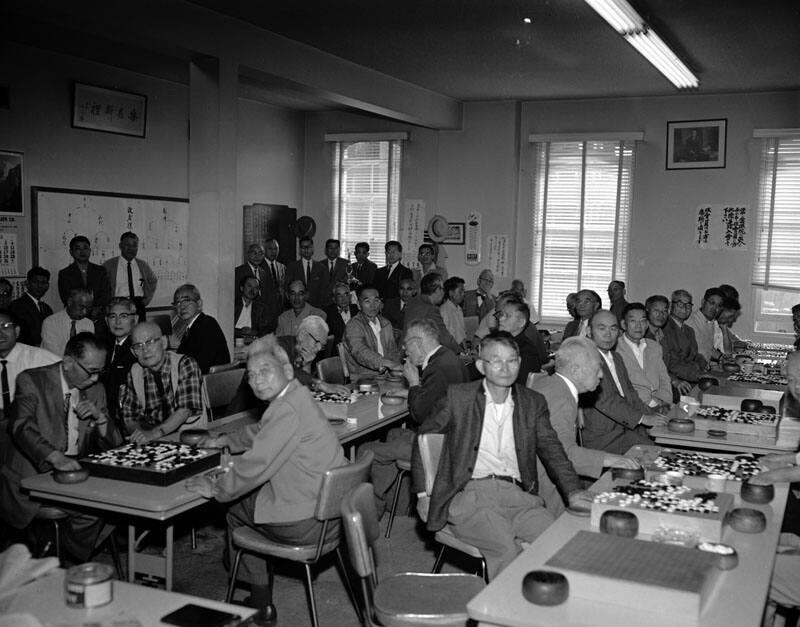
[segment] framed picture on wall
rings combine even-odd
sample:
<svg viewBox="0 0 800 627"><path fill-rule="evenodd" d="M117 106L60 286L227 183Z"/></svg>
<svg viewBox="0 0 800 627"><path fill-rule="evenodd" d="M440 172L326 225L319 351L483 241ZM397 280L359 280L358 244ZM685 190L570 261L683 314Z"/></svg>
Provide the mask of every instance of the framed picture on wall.
<svg viewBox="0 0 800 627"><path fill-rule="evenodd" d="M4 151L0 151L0 214L4 214L23 215L22 153L18 152Z"/></svg>
<svg viewBox="0 0 800 627"><path fill-rule="evenodd" d="M726 163L726 143L727 119L714 119L710 120L681 121L668 122L667 129L667 146L666 169L691 169L724 168Z"/></svg>
<svg viewBox="0 0 800 627"><path fill-rule="evenodd" d="M76 82L74 86L73 119L72 127L145 138L147 96L139 94Z"/></svg>
<svg viewBox="0 0 800 627"><path fill-rule="evenodd" d="M455 245L465 245L465 223L452 223L448 223L448 229L446 238L440 243ZM429 238L427 229L425 229L423 233L423 238L425 242L431 243L434 241Z"/></svg>

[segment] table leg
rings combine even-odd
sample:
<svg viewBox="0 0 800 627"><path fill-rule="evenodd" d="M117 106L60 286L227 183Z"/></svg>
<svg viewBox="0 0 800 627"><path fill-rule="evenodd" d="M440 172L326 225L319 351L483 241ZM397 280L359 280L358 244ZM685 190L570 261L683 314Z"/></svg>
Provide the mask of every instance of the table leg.
<svg viewBox="0 0 800 627"><path fill-rule="evenodd" d="M171 591L173 582L173 548L174 530L173 525L168 525L166 529L165 565L166 577L166 590Z"/></svg>
<svg viewBox="0 0 800 627"><path fill-rule="evenodd" d="M158 588L163 588L168 591L172 591L173 581L174 535L174 528L171 524L166 527L164 554L154 554L139 552L135 525L130 524L128 528L128 578L130 582ZM146 531L138 540L142 540L147 533Z"/></svg>

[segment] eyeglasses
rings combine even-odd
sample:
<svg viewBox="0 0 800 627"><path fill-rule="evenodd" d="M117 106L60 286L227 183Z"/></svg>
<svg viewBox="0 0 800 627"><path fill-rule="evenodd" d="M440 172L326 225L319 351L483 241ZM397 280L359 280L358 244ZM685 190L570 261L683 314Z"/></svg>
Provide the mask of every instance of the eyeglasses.
<svg viewBox="0 0 800 627"><path fill-rule="evenodd" d="M491 367L495 369L499 369L504 366L509 367L515 367L520 365L521 361L519 356L505 360L499 359L494 359L488 360L483 358L479 358Z"/></svg>
<svg viewBox="0 0 800 627"><path fill-rule="evenodd" d="M172 303L174 307L178 307L181 305L189 303L193 303L197 302L197 299L196 299L185 297L186 298L181 298L176 300Z"/></svg>
<svg viewBox="0 0 800 627"><path fill-rule="evenodd" d="M246 374L247 380L250 384L260 378L266 378L271 376L275 373L277 369L273 367L264 367L257 370L248 370Z"/></svg>
<svg viewBox="0 0 800 627"><path fill-rule="evenodd" d="M74 363L78 365L84 372L87 376L89 378L102 376L107 369L103 368L92 371L89 370L82 364L77 359L73 359Z"/></svg>
<svg viewBox="0 0 800 627"><path fill-rule="evenodd" d="M131 346L132 350L136 353L142 353L147 348L151 348L162 339L161 336L157 337L151 338L142 342L136 343Z"/></svg>
<svg viewBox="0 0 800 627"><path fill-rule="evenodd" d="M693 303L691 302L686 302L675 300L673 300L672 303L674 305L689 309L693 307Z"/></svg>
<svg viewBox="0 0 800 627"><path fill-rule="evenodd" d="M7 291L3 290L4 291L0 291L0 296L8 296L12 295L12 291L10 290Z"/></svg>
<svg viewBox="0 0 800 627"><path fill-rule="evenodd" d="M318 344L323 344L323 342L317 338L311 333L308 330L304 329L304 333L306 334Z"/></svg>
<svg viewBox="0 0 800 627"><path fill-rule="evenodd" d="M121 313L117 314L111 313L106 316L108 320L112 321L120 321L125 322L135 314L125 313Z"/></svg>
<svg viewBox="0 0 800 627"><path fill-rule="evenodd" d="M15 328L17 326L16 323L12 322L2 322L4 323L0 323L0 329L3 330L7 330Z"/></svg>

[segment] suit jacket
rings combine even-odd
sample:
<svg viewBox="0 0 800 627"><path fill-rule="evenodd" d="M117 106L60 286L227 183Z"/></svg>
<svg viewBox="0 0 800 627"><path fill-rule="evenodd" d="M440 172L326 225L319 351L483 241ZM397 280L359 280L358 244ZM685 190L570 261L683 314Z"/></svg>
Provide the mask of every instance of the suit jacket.
<svg viewBox="0 0 800 627"><path fill-rule="evenodd" d="M482 304L478 307L477 290L469 290L464 293L464 300L462 305L465 317L477 315L480 321L488 314L494 311L495 307L495 297L490 294L482 299Z"/></svg>
<svg viewBox="0 0 800 627"><path fill-rule="evenodd" d="M625 299L623 298L610 304L609 309L616 317L621 321L623 309L630 303Z"/></svg>
<svg viewBox="0 0 800 627"><path fill-rule="evenodd" d="M41 329L44 318L52 314L54 310L46 303L40 300L41 306L41 312L32 298L26 293L19 298L11 302L8 309L15 315L20 323L20 334L18 342L38 347L41 343Z"/></svg>
<svg viewBox="0 0 800 627"><path fill-rule="evenodd" d="M565 327L562 336L562 340L570 337L577 336L579 332L581 323L581 319L572 319Z"/></svg>
<svg viewBox="0 0 800 627"><path fill-rule="evenodd" d="M323 290L328 280L325 275L327 274L326 266L318 262L312 260L311 275L307 282L304 269L302 262L306 261L303 259L299 259L286 264L286 280L285 284L286 288L294 281L298 280L303 281L306 285L308 297L307 301L314 307L321 308L324 296Z"/></svg>
<svg viewBox="0 0 800 627"><path fill-rule="evenodd" d="M530 339L524 329L514 338L517 343L519 348L519 353L521 360L517 383L524 386L527 382L528 376L531 372L540 372L542 363L539 347ZM536 334L538 337L538 330Z"/></svg>
<svg viewBox="0 0 800 627"><path fill-rule="evenodd" d="M110 416L116 420L119 413L119 390L121 385L125 385L132 365L136 362L136 358L131 349L132 343L132 338L129 334L120 345L116 346L116 338L111 338L106 360L106 370L102 379L106 392L106 398Z"/></svg>
<svg viewBox="0 0 800 627"><path fill-rule="evenodd" d="M450 501L471 479L479 448L485 408L485 395L482 381L452 385L448 388L445 404L438 413L420 427L420 433L445 433L445 439L430 502L427 529L435 531L446 525ZM515 445L523 489L536 494L538 489L537 468L537 455L561 492L566 496L581 489L580 481L566 455L556 433L549 422L547 404L541 395L516 384L510 389L514 399L513 428ZM424 486L424 475L418 456L413 456L412 463L415 487Z"/></svg>
<svg viewBox="0 0 800 627"><path fill-rule="evenodd" d="M642 402L631 383L621 356L611 350L618 379L625 394L621 396L605 360L601 358L603 378L595 390L581 394L578 402L583 409L584 419L583 438L584 446L620 455L625 454L630 447L637 444L653 444L646 431L639 423L642 415L651 413L650 409Z"/></svg>
<svg viewBox="0 0 800 627"><path fill-rule="evenodd" d="M413 279L411 270L399 262L393 273L389 276L389 266L379 267L375 273L373 285L378 289L380 297L386 302L387 299L394 298L399 298L399 282L403 279Z"/></svg>
<svg viewBox="0 0 800 627"><path fill-rule="evenodd" d="M655 340L645 338L646 346L644 353L644 368L640 367L632 348L621 334L615 350L622 358L632 384L641 399L645 404L649 404L651 400L655 400L659 403L672 403L672 390L670 377L663 359L663 353L660 345Z"/></svg>
<svg viewBox="0 0 800 627"><path fill-rule="evenodd" d="M446 269L442 267L434 266L430 271L423 274L422 270L421 268L412 270L412 278L417 289L419 289L421 280L426 274L435 273L440 275L442 279L442 283L448 279L448 273Z"/></svg>
<svg viewBox="0 0 800 627"><path fill-rule="evenodd" d="M368 260L361 264L360 269L358 262L354 262L351 266L354 278L358 280L363 285L370 285L374 283L375 274L378 268L374 262Z"/></svg>
<svg viewBox="0 0 800 627"><path fill-rule="evenodd" d="M11 437L3 436L0 440L0 510L3 519L16 528L25 528L39 511L39 503L31 500L21 492L20 483L23 478L51 470L52 466L45 459L55 450L66 451L65 410L61 382L61 361L53 364L20 372L16 382L16 391L9 430ZM89 428L90 421L78 421L78 457L108 449L122 444L121 436L110 421L105 438L100 436L98 428ZM102 413L107 413L104 387L97 382L81 393L88 400L93 401Z"/></svg>
<svg viewBox="0 0 800 627"><path fill-rule="evenodd" d="M250 328L254 330L257 336L260 337L274 330L277 320L273 321L268 317L267 307L263 301L256 299L251 304L251 323ZM234 311L234 325L242 312L244 305L241 295L235 300ZM240 329L234 329L234 337L243 337Z"/></svg>
<svg viewBox="0 0 800 627"><path fill-rule="evenodd" d="M226 436L232 453L243 453L235 456L230 471L219 476L215 487L217 500L225 502L234 500L254 490L258 491L255 502L254 523L259 524L292 522L313 517L323 476L330 469L344 465L346 461L336 434L308 389L292 379L283 394L272 402L257 424L250 424Z"/></svg>
<svg viewBox="0 0 800 627"><path fill-rule="evenodd" d="M399 297L385 300L380 314L388 319L394 328L402 332L404 325L405 309L401 310L401 299Z"/></svg>
<svg viewBox="0 0 800 627"><path fill-rule="evenodd" d="M323 268L323 281L321 287L321 291L322 307L332 303L332 289L336 283L342 282L347 284L347 271L348 265L345 259L338 257L334 260L334 271L332 277L330 271L330 262L327 257L318 262Z"/></svg>
<svg viewBox="0 0 800 627"><path fill-rule="evenodd" d="M604 464L605 452L579 446L576 441L578 404L567 384L559 375L537 377L534 381L531 389L543 395L548 405L550 422L557 434L567 456L578 474L595 478L601 475ZM553 483L546 474L540 471L539 476L540 485L539 494L545 501L547 509L557 517L564 509L564 502Z"/></svg>
<svg viewBox="0 0 800 627"><path fill-rule="evenodd" d="M334 345L338 345L342 340L345 329L345 324L338 307L335 303L331 303L323 309L327 317L326 319L329 329L329 333L334 336ZM356 305L350 304L349 309L351 319L360 311Z"/></svg>
<svg viewBox="0 0 800 627"><path fill-rule="evenodd" d="M103 266L89 262L86 275L87 283L84 287L81 273L76 264L72 263L58 272L58 288L60 299L65 306L71 290L75 288L86 287L94 293L93 308L104 308L110 300L112 292L108 276Z"/></svg>
<svg viewBox="0 0 800 627"><path fill-rule="evenodd" d="M196 360L203 374L207 374L210 367L214 365L230 363L230 355L227 342L216 320L212 317L200 312L191 327L185 332L178 347L177 352L191 356Z"/></svg>
<svg viewBox="0 0 800 627"><path fill-rule="evenodd" d="M400 362L400 352L396 344L392 327L387 319L379 315L378 319L381 325L380 336L384 354L383 358L377 351L377 341L366 317L363 313L359 313L345 326L344 343L348 350L347 363L351 378L355 379L362 375L374 375L381 367L381 363L384 358Z"/></svg>
<svg viewBox="0 0 800 627"><path fill-rule="evenodd" d="M143 292L143 304L146 306L150 303L156 290L158 279L147 263L139 258L134 258L139 270ZM115 285L120 257L116 256L104 262L103 266L106 272L111 290L112 296L115 292Z"/></svg>
<svg viewBox="0 0 800 627"><path fill-rule="evenodd" d="M705 370L705 360L699 355L693 329L685 324L679 326L670 315L663 329L664 337L661 344L665 364L670 375L691 382L697 382Z"/></svg>
<svg viewBox="0 0 800 627"><path fill-rule="evenodd" d="M286 267L278 261L274 261L277 278L277 283L274 278L266 260L256 269L256 274L247 262L235 269L235 292L240 303L239 283L246 276L255 276L259 279L261 287L258 301L264 305L264 316L265 322L264 333L272 332L276 329L278 315L285 309Z"/></svg>
<svg viewBox="0 0 800 627"><path fill-rule="evenodd" d="M408 406L411 417L417 424L421 424L433 414L435 406L443 401L448 387L453 384L463 383L469 381L467 372L463 363L454 352L441 345L430 358L427 365L422 371L419 385L409 387L408 395Z"/></svg>
<svg viewBox="0 0 800 627"><path fill-rule="evenodd" d="M460 347L446 327L438 306L432 304L428 302L421 297L417 296L409 299L404 310L403 321L403 331L405 332L411 323L419 320L426 319L434 323L438 330L438 339L440 344L448 348L455 353L459 353Z"/></svg>

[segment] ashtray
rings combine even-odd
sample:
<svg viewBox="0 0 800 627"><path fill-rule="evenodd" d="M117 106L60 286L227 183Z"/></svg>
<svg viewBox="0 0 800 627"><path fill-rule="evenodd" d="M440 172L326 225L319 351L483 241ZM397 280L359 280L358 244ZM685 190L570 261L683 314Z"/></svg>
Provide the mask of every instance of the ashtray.
<svg viewBox="0 0 800 627"><path fill-rule="evenodd" d="M385 393L381 395L381 402L386 405L400 405L402 404L407 400L402 396Z"/></svg>
<svg viewBox="0 0 800 627"><path fill-rule="evenodd" d="M569 597L569 582L563 574L554 571L540 570L529 571L524 577L522 584L522 595L531 603L544 606L554 606L562 603Z"/></svg>
<svg viewBox="0 0 800 627"><path fill-rule="evenodd" d="M667 427L669 431L680 433L689 433L694 432L695 428L694 420L678 418L673 418L668 421Z"/></svg>
<svg viewBox="0 0 800 627"><path fill-rule="evenodd" d="M699 538L698 533L684 529L659 526L652 535L652 541L667 544L692 548L698 544Z"/></svg>
<svg viewBox="0 0 800 627"><path fill-rule="evenodd" d="M738 555L734 547L726 544L713 542L702 542L697 545L696 549L715 555L717 559L716 565L719 570L730 570L734 568L738 565Z"/></svg>
<svg viewBox="0 0 800 627"><path fill-rule="evenodd" d="M749 508L740 508L732 509L728 515L728 521L730 525L734 530L746 533L761 533L766 527L766 518L764 514L757 510Z"/></svg>
<svg viewBox="0 0 800 627"><path fill-rule="evenodd" d="M708 436L714 438L724 438L727 436L727 432L723 430L715 429L709 429L707 432Z"/></svg>
<svg viewBox="0 0 800 627"><path fill-rule="evenodd" d="M89 471L85 468L79 468L81 469L67 471L55 470L53 473L53 478L57 483L66 484L70 484L79 483L85 481L89 478Z"/></svg>
<svg viewBox="0 0 800 627"><path fill-rule="evenodd" d="M742 482L740 491L740 495L743 501L755 504L765 504L770 502L774 497L774 486L771 484L757 484L751 483L748 479Z"/></svg>

